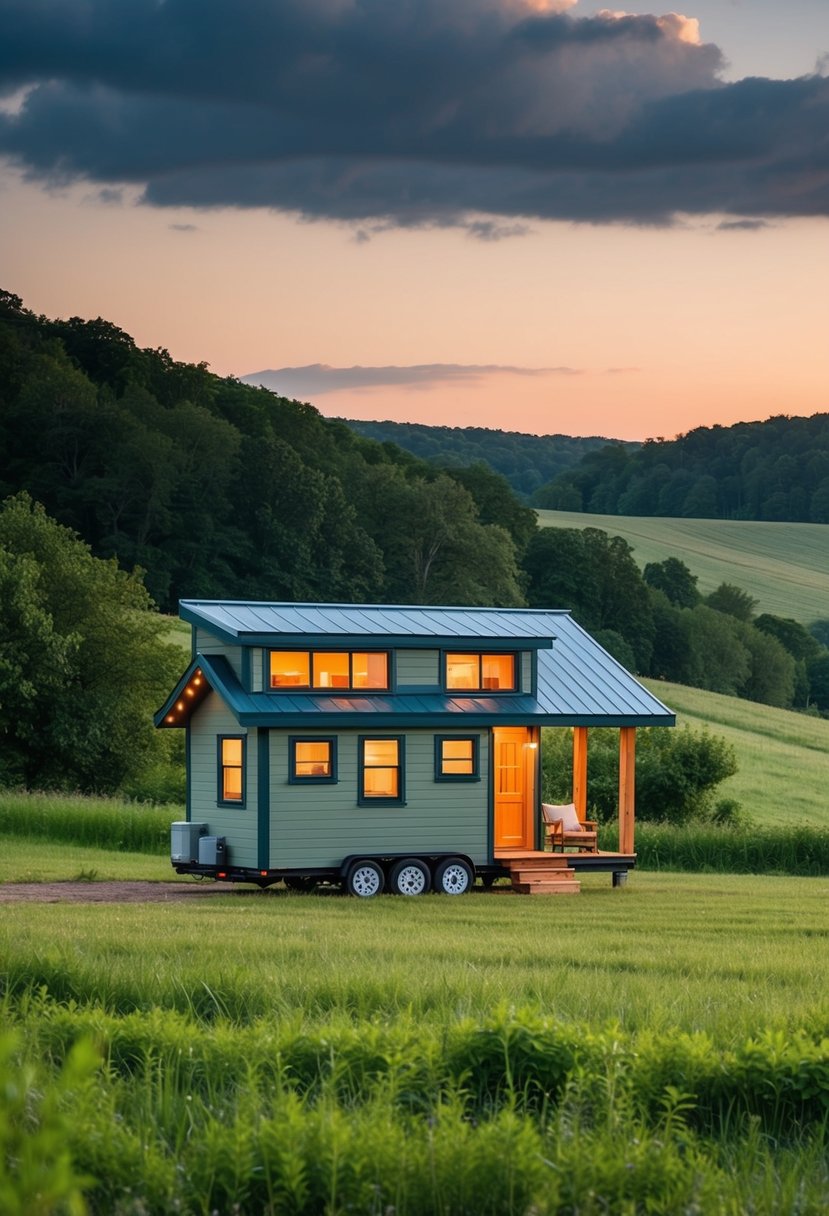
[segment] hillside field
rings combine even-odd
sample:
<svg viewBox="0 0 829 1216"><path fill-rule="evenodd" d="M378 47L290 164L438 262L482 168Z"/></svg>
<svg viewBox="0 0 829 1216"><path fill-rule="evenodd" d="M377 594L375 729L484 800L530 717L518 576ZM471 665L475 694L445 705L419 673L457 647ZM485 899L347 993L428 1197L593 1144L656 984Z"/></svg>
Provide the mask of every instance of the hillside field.
<svg viewBox="0 0 829 1216"><path fill-rule="evenodd" d="M717 797L736 798L759 826L781 828L802 824L813 827L829 828L829 721L720 694L661 681L644 679L643 683L677 714L677 726L689 725L695 730L706 728L732 742L737 755L738 772L717 788Z"/></svg>
<svg viewBox="0 0 829 1216"><path fill-rule="evenodd" d="M543 510L537 513L542 526L569 528L595 527L626 540L633 547L633 557L640 567L673 556L681 559L698 578L698 589L706 595L723 582L739 585L758 601L757 613L767 612L807 623L829 617L829 525L815 524L619 516Z"/></svg>

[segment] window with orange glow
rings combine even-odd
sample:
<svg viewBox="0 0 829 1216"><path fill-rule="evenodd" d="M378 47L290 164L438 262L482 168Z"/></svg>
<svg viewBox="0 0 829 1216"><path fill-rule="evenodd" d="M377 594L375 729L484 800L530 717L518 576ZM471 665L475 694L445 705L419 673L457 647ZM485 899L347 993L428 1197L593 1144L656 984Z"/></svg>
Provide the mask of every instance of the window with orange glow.
<svg viewBox="0 0 829 1216"><path fill-rule="evenodd" d="M245 800L245 784L244 780L245 758L245 738L241 736L221 736L218 740L218 794L217 801L221 804L230 804L243 805Z"/></svg>
<svg viewBox="0 0 829 1216"><path fill-rule="evenodd" d="M313 784L332 783L336 781L336 740L332 738L309 738L301 739L292 737L289 741L290 757L289 780L293 782Z"/></svg>
<svg viewBox="0 0 829 1216"><path fill-rule="evenodd" d="M435 742L435 780L479 780L478 757L478 737L437 736Z"/></svg>
<svg viewBox="0 0 829 1216"><path fill-rule="evenodd" d="M269 685L271 689L306 690L387 690L389 686L389 656L386 652L316 651L269 651Z"/></svg>
<svg viewBox="0 0 829 1216"><path fill-rule="evenodd" d="M391 802L403 802L403 743L401 737L372 737L360 739L360 780L359 801L364 802L382 801Z"/></svg>
<svg viewBox="0 0 829 1216"><path fill-rule="evenodd" d="M516 687L516 667L514 654L473 653L446 653L445 660L446 688L450 690L485 691L514 691Z"/></svg>

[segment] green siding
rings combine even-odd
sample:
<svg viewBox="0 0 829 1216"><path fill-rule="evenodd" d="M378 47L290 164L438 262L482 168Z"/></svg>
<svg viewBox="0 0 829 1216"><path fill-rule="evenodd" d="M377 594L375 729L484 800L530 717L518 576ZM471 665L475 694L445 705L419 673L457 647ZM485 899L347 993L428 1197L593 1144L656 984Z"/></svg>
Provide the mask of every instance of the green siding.
<svg viewBox="0 0 829 1216"><path fill-rule="evenodd" d="M524 651L520 655L520 688L521 692L528 693L532 693L532 653Z"/></svg>
<svg viewBox="0 0 829 1216"><path fill-rule="evenodd" d="M229 864L246 867L257 867L257 759L256 732L240 728L238 722L216 693L211 693L192 715L190 732L191 814L193 821L207 823L209 835L223 836L227 838ZM225 734L247 736L246 759L246 798L244 807L218 807L217 802L217 736Z"/></svg>
<svg viewBox="0 0 829 1216"><path fill-rule="evenodd" d="M263 681L264 679L264 652L259 648L252 648L251 653L251 691L257 692L265 690Z"/></svg>
<svg viewBox="0 0 829 1216"><path fill-rule="evenodd" d="M396 681L398 687L414 686L436 688L440 688L440 655L438 650L414 649L410 650L398 649L396 653Z"/></svg>
<svg viewBox="0 0 829 1216"><path fill-rule="evenodd" d="M288 733L271 731L271 792L270 796L271 868L338 866L351 853L406 852L457 852L467 854L475 863L486 863L488 834L489 735L480 731L480 781L467 783L436 783L434 779L434 731L405 731L406 806L358 806L358 735L375 733L365 730L349 732L309 732L303 736L338 737L338 784L307 786L288 785ZM471 732L440 732L464 736Z"/></svg>
<svg viewBox="0 0 829 1216"><path fill-rule="evenodd" d="M220 655L225 657L233 669L238 679L242 680L242 650L238 645L228 645L201 628L195 628L195 652L207 655Z"/></svg>

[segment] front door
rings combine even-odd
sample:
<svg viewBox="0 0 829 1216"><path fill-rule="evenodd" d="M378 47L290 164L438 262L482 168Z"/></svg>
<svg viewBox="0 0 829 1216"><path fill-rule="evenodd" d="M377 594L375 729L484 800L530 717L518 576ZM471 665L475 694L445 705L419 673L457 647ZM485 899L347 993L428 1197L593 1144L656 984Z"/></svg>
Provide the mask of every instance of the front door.
<svg viewBox="0 0 829 1216"><path fill-rule="evenodd" d="M527 728L493 728L494 778L494 850L530 849L534 847L534 826L535 782L537 751L533 733Z"/></svg>

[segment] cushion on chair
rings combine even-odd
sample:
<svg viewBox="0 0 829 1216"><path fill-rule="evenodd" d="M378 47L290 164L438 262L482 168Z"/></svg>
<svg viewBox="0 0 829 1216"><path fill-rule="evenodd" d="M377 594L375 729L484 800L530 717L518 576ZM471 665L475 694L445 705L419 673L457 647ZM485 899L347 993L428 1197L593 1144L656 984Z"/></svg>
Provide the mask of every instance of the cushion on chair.
<svg viewBox="0 0 829 1216"><path fill-rule="evenodd" d="M584 830L580 821L574 803L560 805L552 804L542 804L542 810L545 821L549 823L561 819L564 832L580 831Z"/></svg>

